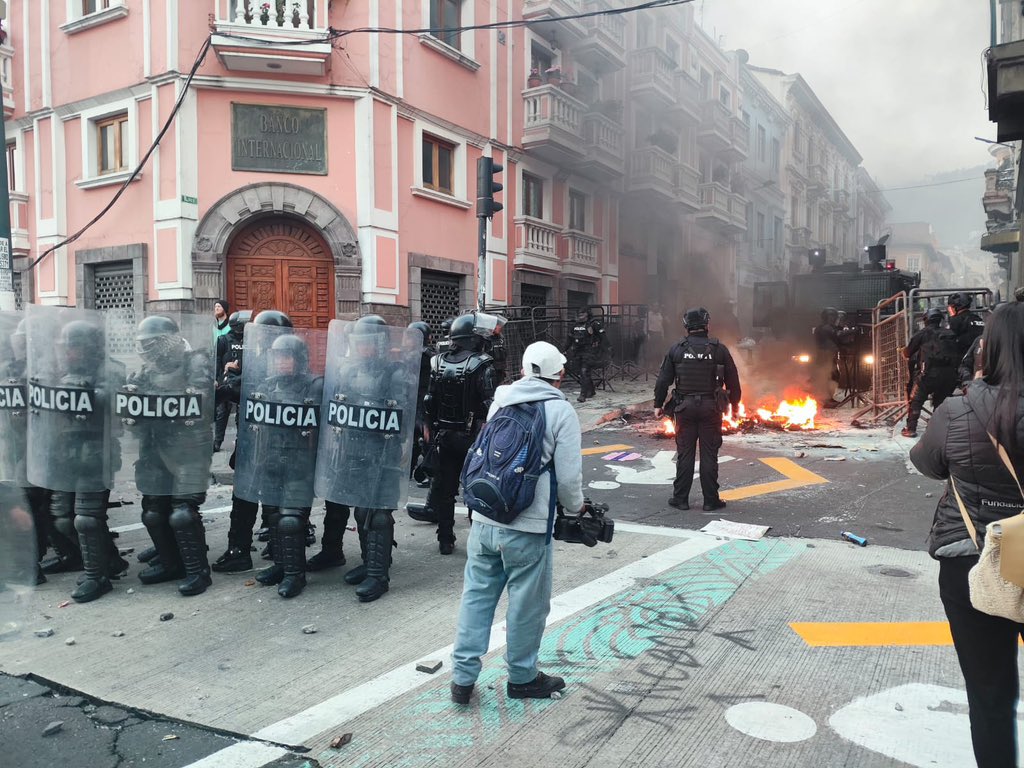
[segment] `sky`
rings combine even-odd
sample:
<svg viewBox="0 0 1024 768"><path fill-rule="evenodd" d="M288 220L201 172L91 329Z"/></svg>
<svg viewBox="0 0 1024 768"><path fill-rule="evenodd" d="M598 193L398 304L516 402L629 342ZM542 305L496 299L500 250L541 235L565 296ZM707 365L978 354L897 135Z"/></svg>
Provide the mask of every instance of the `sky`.
<svg viewBox="0 0 1024 768"><path fill-rule="evenodd" d="M995 139L995 126L988 121L983 84L982 52L989 46L989 16L987 0L694 0L697 22L726 49L747 49L753 65L801 73L864 158L863 164L884 188L919 182L930 175L988 164L988 147L972 138L978 136Z"/></svg>

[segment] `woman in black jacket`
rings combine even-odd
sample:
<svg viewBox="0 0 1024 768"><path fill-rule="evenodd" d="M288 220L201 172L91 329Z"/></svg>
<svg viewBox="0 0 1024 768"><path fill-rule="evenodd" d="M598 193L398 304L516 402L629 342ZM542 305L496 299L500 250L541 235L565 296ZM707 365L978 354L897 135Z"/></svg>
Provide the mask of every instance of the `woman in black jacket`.
<svg viewBox="0 0 1024 768"><path fill-rule="evenodd" d="M1024 502L1014 480L1001 461L989 433L1005 447L1019 475L1024 467L1024 303L1011 303L997 309L988 320L983 343L983 378L972 382L964 395L951 397L937 408L922 440L911 450L910 459L922 474L937 479L953 479L982 543L987 524L1020 512ZM969 535L950 485L939 501L929 539L929 553L939 561L939 590L966 685L974 751L979 768L1004 768L1016 765L1016 708L1019 692L1016 650L1024 625L980 612L969 602L968 571L979 561L978 551Z"/></svg>

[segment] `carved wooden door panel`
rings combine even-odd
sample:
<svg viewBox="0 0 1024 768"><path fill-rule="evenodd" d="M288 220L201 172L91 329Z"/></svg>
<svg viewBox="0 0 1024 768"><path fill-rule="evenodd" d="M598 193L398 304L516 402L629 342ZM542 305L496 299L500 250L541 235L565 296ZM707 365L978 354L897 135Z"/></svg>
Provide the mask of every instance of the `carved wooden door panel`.
<svg viewBox="0 0 1024 768"><path fill-rule="evenodd" d="M228 301L233 309L251 309L255 314L264 309L278 309L287 313L298 328L326 328L334 315L334 267L332 255L323 239L308 225L286 218L262 219L245 228L233 239L228 251Z"/></svg>

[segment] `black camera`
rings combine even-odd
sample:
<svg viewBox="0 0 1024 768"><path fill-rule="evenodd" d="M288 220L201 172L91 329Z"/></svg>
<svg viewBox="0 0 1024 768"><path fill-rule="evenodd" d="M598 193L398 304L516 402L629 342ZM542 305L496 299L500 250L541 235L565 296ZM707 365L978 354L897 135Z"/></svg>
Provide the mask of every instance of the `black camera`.
<svg viewBox="0 0 1024 768"><path fill-rule="evenodd" d="M570 543L581 543L589 547L594 547L599 542L611 543L614 533L614 521L604 515L608 510L608 504L594 504L589 499L585 499L585 508L580 514L567 515L560 504L557 508L557 515L554 522L553 539Z"/></svg>

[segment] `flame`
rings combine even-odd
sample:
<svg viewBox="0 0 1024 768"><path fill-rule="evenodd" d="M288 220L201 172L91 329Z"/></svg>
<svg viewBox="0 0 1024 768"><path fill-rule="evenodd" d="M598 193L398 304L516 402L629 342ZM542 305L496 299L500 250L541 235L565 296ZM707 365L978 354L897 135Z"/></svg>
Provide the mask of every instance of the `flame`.
<svg viewBox="0 0 1024 768"><path fill-rule="evenodd" d="M727 431L737 430L748 424L760 424L786 430L815 430L815 419L818 409L817 403L811 396L789 400L783 400L774 407L761 406L756 409L753 415L748 415L744 404L740 402L735 415L731 411L723 415L723 425Z"/></svg>
<svg viewBox="0 0 1024 768"><path fill-rule="evenodd" d="M676 432L673 420L669 418L665 418L662 423L664 432L667 436L674 436Z"/></svg>

